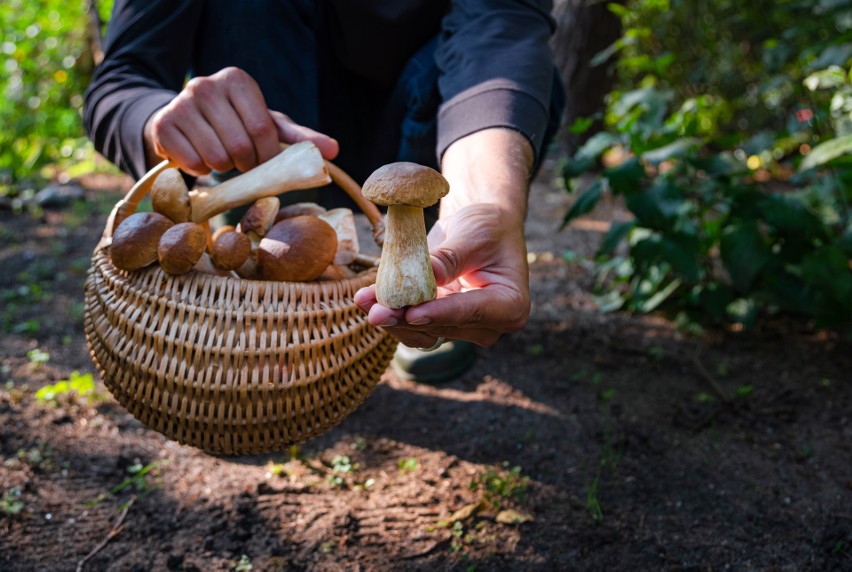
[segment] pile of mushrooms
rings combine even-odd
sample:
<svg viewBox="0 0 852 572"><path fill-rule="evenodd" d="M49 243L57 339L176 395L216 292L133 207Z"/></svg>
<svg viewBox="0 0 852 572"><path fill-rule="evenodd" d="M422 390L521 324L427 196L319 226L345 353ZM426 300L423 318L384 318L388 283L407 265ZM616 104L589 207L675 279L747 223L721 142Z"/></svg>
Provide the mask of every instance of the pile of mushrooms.
<svg viewBox="0 0 852 572"><path fill-rule="evenodd" d="M189 190L180 172L172 167L157 174L150 191L153 212L140 212L132 214L120 222L114 231L110 247L110 254L114 265L122 270L135 271L157 262L166 273L180 275L192 270L219 275L235 275L241 278L283 281L305 281L346 278L355 274L348 266L358 258L359 248L353 212L348 209L334 209L329 211L313 203L300 203L281 208L277 195L292 190L316 187L331 182L325 163L316 147L309 141L288 147L266 163L210 189ZM237 227L224 226L211 234L209 219L224 212L251 203Z"/></svg>

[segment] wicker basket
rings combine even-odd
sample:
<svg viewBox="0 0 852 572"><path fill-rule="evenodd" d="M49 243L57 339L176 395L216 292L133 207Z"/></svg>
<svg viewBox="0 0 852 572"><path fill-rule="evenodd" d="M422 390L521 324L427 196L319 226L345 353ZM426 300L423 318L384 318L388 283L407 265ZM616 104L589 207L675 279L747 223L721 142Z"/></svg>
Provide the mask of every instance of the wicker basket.
<svg viewBox="0 0 852 572"><path fill-rule="evenodd" d="M107 388L128 411L147 426L179 442L194 446L213 454L251 454L279 450L322 433L345 418L371 393L393 356L397 341L381 329L370 325L352 300L357 289L375 282L375 258L360 258L355 277L343 280L294 283L247 280L193 272L173 277L154 265L132 273L117 269L111 262L108 249L115 226L138 207L158 173L171 164L164 162L145 175L113 209L92 259L85 286L85 330L91 354ZM379 243L382 223L381 213L360 195L360 187L336 166L328 164L332 179L352 196L371 222Z"/></svg>

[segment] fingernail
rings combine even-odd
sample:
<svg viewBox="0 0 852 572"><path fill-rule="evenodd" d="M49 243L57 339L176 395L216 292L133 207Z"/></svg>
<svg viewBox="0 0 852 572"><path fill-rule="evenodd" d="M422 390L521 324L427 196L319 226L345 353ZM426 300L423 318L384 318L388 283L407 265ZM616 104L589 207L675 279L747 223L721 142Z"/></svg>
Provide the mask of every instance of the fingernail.
<svg viewBox="0 0 852 572"><path fill-rule="evenodd" d="M394 326L398 324L398 320L394 317L389 317L383 321L378 324L379 326L386 327L390 327Z"/></svg>
<svg viewBox="0 0 852 572"><path fill-rule="evenodd" d="M421 316L423 317L416 318L412 320L409 320L408 323L412 325L426 325L431 323L431 319L425 316Z"/></svg>

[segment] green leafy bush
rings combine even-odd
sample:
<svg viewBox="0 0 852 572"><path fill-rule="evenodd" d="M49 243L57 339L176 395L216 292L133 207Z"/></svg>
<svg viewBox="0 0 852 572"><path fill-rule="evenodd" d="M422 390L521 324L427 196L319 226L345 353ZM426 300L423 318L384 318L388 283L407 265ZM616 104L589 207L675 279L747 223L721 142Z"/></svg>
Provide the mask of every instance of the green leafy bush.
<svg viewBox="0 0 852 572"><path fill-rule="evenodd" d="M94 153L85 135L81 120L84 91L90 80L94 65L90 42L89 21L86 1L36 0L8 0L0 3L0 84L2 91L0 98L0 191L9 194L52 173L43 171L48 166L66 167L83 162L91 163ZM109 11L112 1L99 3L100 12Z"/></svg>
<svg viewBox="0 0 852 572"><path fill-rule="evenodd" d="M578 197L565 217L565 223L591 211L605 193L621 196L634 219L612 225L600 248L600 284L609 288L602 300L603 308L648 312L662 307L703 323L737 322L751 325L760 314L782 312L813 318L817 327L844 327L852 323L852 231L847 204L852 193L852 93L852 9L846 3L824 0L817 2L698 3L674 0L634 1L629 11L615 5L627 32L611 50L622 52L617 68L622 89L610 94L606 111L606 130L591 137L575 155L565 160L562 173L570 191L581 174L594 170L596 178Z"/></svg>

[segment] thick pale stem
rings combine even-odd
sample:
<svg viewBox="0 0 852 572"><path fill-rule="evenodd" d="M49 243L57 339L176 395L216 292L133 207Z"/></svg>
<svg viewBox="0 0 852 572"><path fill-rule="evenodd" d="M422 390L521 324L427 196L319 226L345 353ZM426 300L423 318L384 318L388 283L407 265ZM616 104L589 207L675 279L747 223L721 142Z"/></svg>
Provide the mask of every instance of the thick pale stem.
<svg viewBox="0 0 852 572"><path fill-rule="evenodd" d="M233 208L251 203L261 198L273 196L292 190L312 188L330 183L331 179L320 152L312 142L304 141L288 147L275 157L251 170L210 189L196 190L190 192L191 218L193 222L202 222Z"/></svg>
<svg viewBox="0 0 852 572"><path fill-rule="evenodd" d="M376 293L378 302L387 307L395 309L411 305L415 305L435 299L437 294L436 281L432 270L427 241L423 208L400 205L392 205L388 207L385 238L376 281Z"/></svg>

